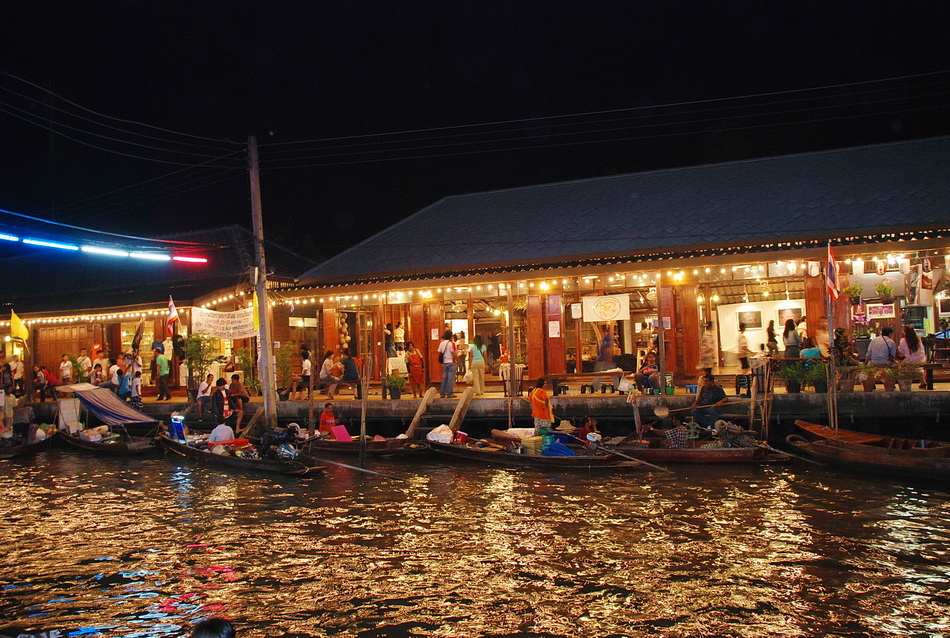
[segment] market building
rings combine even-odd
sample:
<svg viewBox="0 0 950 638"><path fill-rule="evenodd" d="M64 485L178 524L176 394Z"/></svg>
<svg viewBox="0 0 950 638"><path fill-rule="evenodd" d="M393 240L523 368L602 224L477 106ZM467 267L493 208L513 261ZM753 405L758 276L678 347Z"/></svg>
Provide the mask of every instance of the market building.
<svg viewBox="0 0 950 638"><path fill-rule="evenodd" d="M681 384L696 377L704 325L713 322L721 372L734 370L738 322L745 322L750 349L759 351L771 320L779 333L786 318L802 319L813 332L826 310L824 275L829 243L839 263L841 286L860 293L841 295L833 308L833 322L860 337L886 325L912 324L922 335L937 332L950 310L945 276L950 245L950 137L911 141L606 177L447 197L300 275L298 286L274 291L275 324L307 322L317 329L312 348L381 353L383 326L400 323L431 362L445 328L511 351L516 362L527 366L527 376L594 369L600 326L612 331L627 367L645 352L643 327L657 328L662 315L665 365ZM429 381L439 381L440 369L429 365ZM509 321L513 323L514 343L509 343Z"/></svg>

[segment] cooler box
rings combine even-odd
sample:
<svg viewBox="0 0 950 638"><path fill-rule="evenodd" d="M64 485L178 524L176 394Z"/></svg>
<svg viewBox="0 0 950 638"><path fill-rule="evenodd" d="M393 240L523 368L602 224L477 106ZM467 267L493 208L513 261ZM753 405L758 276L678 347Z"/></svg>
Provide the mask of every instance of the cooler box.
<svg viewBox="0 0 950 638"><path fill-rule="evenodd" d="M543 444L543 436L534 436L522 439L521 444L524 449L525 453L532 455L540 455Z"/></svg>

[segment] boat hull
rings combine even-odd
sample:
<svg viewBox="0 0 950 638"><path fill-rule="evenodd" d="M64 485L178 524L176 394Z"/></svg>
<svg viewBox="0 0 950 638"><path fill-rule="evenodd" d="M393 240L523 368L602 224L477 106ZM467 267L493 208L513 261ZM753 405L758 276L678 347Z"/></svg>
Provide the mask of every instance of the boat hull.
<svg viewBox="0 0 950 638"><path fill-rule="evenodd" d="M311 439L305 444L304 449L313 454L324 454L328 453L354 456L360 454L360 445L358 441L342 441L323 439ZM385 441L366 441L366 454L376 456L381 456L402 454L409 440L392 438Z"/></svg>
<svg viewBox="0 0 950 638"><path fill-rule="evenodd" d="M99 454L114 456L142 456L157 453L159 449L151 438L139 437L130 437L111 443L97 443L84 440L75 435L66 434L63 430L58 438L70 446Z"/></svg>
<svg viewBox="0 0 950 638"><path fill-rule="evenodd" d="M20 457L39 453L49 448L56 438L58 433L54 434L41 441L26 445L6 447L0 447L0 459L8 459Z"/></svg>
<svg viewBox="0 0 950 638"><path fill-rule="evenodd" d="M246 459L239 457L214 454L210 452L201 450L177 441L173 441L163 434L159 439L160 444L168 451L191 460L205 464L234 469L290 475L299 475L319 473L323 471L316 460L306 455L300 455L294 460L272 459Z"/></svg>
<svg viewBox="0 0 950 638"><path fill-rule="evenodd" d="M789 457L771 453L760 447L736 448L661 448L641 447L630 445L615 447L617 451L641 460L656 463L718 464L741 463L755 464L781 462L787 462Z"/></svg>
<svg viewBox="0 0 950 638"><path fill-rule="evenodd" d="M463 459L476 462L517 467L530 467L542 469L580 469L584 470L605 469L628 469L632 467L644 467L634 462L624 462L618 455L576 456L549 456L512 453L491 448L475 448L463 445L429 442L430 448L439 454L447 457Z"/></svg>
<svg viewBox="0 0 950 638"><path fill-rule="evenodd" d="M788 437L788 443L804 455L832 466L867 472L884 473L897 476L944 482L950 481L950 443L928 441L927 447L920 447L920 440L872 435L846 430L838 430L837 438L820 438L819 434L834 433L833 429L801 421L796 421L799 430L811 435L814 439L792 436Z"/></svg>

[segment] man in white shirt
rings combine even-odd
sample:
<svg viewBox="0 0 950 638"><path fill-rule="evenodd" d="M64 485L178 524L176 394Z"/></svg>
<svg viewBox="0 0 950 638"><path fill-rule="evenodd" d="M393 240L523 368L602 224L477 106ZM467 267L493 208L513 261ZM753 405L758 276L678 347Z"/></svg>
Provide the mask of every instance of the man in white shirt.
<svg viewBox="0 0 950 638"><path fill-rule="evenodd" d="M60 371L61 369L60 380L62 385L68 385L72 383L73 371L74 370L73 365L69 359L68 354L64 353L62 356L62 360L60 364Z"/></svg>
<svg viewBox="0 0 950 638"><path fill-rule="evenodd" d="M18 397L22 395L23 391L23 385L24 365L22 361L20 360L19 355L13 355L11 363L10 362L12 375L14 383L14 395Z"/></svg>
<svg viewBox="0 0 950 638"><path fill-rule="evenodd" d="M216 426L212 431L209 438L209 444L212 444L218 441L226 441L236 438L233 429L228 425L223 423Z"/></svg>
<svg viewBox="0 0 950 638"><path fill-rule="evenodd" d="M211 392L214 388L213 379L215 378L210 373L206 375L206 379L199 385L196 398L197 400L198 418L199 422L203 420L203 412L210 406L211 398Z"/></svg>
<svg viewBox="0 0 950 638"><path fill-rule="evenodd" d="M93 365L91 359L87 354L87 350L81 347L79 356L77 358L77 363L79 367L79 376L80 380L88 381L89 375Z"/></svg>

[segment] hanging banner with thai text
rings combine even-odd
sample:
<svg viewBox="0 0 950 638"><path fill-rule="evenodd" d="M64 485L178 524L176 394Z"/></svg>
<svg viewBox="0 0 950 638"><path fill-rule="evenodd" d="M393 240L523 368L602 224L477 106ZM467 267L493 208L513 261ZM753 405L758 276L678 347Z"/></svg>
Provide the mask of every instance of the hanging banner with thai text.
<svg viewBox="0 0 950 638"><path fill-rule="evenodd" d="M204 334L212 337L226 339L240 339L254 337L258 335L254 327L254 307L247 308L231 312L221 312L193 307L191 311L192 323L191 329L194 334Z"/></svg>
<svg viewBox="0 0 950 638"><path fill-rule="evenodd" d="M630 320L629 299L629 294L620 294L616 295L610 295L583 297L583 321L588 322L600 322L624 320Z"/></svg>

